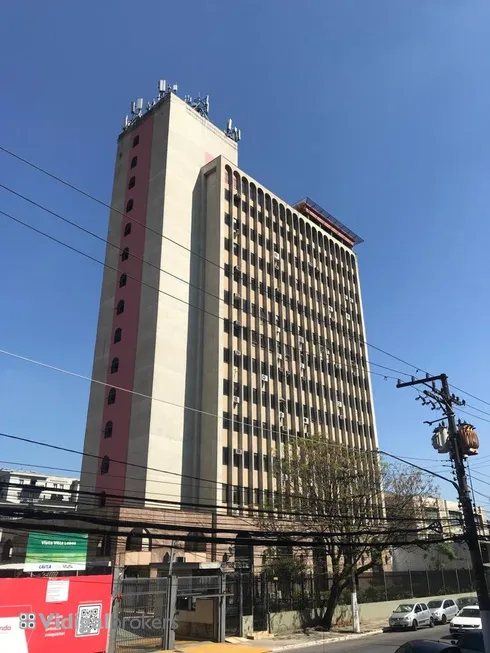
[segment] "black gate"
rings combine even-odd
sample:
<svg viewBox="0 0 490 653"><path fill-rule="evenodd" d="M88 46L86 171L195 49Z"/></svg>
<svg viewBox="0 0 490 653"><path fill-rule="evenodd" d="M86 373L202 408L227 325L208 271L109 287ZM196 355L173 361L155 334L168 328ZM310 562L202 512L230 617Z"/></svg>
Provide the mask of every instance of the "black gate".
<svg viewBox="0 0 490 653"><path fill-rule="evenodd" d="M226 576L226 615L225 634L228 636L239 636L239 587L238 574L233 573Z"/></svg>
<svg viewBox="0 0 490 653"><path fill-rule="evenodd" d="M231 636L240 635L240 620L243 615L245 617L253 615L254 605L254 596L253 575L251 571L247 569L240 569L231 574L227 574L226 583L226 635Z"/></svg>
<svg viewBox="0 0 490 653"><path fill-rule="evenodd" d="M268 616L269 609L268 606L268 583L265 575L253 577L253 623L254 631L269 631Z"/></svg>

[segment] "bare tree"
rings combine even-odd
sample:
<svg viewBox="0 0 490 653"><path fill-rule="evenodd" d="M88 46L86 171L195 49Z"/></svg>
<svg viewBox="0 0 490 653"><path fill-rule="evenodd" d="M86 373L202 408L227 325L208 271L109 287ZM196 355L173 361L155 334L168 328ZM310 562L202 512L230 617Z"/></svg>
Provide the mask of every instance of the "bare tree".
<svg viewBox="0 0 490 653"><path fill-rule="evenodd" d="M257 521L262 529L274 534L290 533L292 541L304 541L305 531L310 535L316 554L320 549L329 563L331 576L322 624L327 630L331 628L334 611L343 590L348 587L354 574L359 574L372 568L382 560L382 552L394 544L408 544L421 537L423 496L435 496L436 490L431 477L415 469L383 463L377 453L365 453L320 439L306 439L297 441L276 464L275 473L279 504L272 510L261 514ZM389 504L389 516L386 515L385 502Z"/></svg>

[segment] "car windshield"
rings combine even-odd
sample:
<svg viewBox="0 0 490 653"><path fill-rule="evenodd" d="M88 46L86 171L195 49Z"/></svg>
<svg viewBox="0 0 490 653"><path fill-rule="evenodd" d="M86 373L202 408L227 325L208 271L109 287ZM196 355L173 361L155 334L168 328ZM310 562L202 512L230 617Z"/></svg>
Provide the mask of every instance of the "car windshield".
<svg viewBox="0 0 490 653"><path fill-rule="evenodd" d="M442 606L442 601L438 600L428 601L428 607L431 608L438 608Z"/></svg>
<svg viewBox="0 0 490 653"><path fill-rule="evenodd" d="M470 605L474 605L478 603L477 599L472 597L467 597L458 600L458 604L461 608L462 607Z"/></svg>
<svg viewBox="0 0 490 653"><path fill-rule="evenodd" d="M466 617L479 618L480 616L480 610L476 608L464 607L460 612L458 616L461 617Z"/></svg>
<svg viewBox="0 0 490 653"><path fill-rule="evenodd" d="M396 613L405 613L410 612L414 609L414 604L401 604L393 611Z"/></svg>

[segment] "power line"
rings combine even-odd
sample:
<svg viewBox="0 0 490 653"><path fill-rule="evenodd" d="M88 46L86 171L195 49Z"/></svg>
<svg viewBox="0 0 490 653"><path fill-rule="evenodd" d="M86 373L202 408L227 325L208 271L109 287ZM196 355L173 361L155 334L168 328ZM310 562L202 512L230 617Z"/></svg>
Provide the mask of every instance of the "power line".
<svg viewBox="0 0 490 653"><path fill-rule="evenodd" d="M103 206L140 226L179 247L193 255L197 256L206 262L211 264L224 271L224 267L219 264L207 258L184 245L175 241L162 233L139 221L126 213L121 211L116 208L54 174L24 158L10 150L4 147L0 146L0 150L47 176ZM428 372L422 368L411 363L361 339L362 344L370 347L408 366L420 371ZM67 221L65 218L54 213L42 205L37 203L5 186L1 186L5 189L34 204L43 210L47 211L63 220ZM70 221L70 224L77 227L99 239L107 241L99 236ZM201 291L206 292L201 287ZM113 245L119 249L119 246Z"/></svg>
<svg viewBox="0 0 490 653"><path fill-rule="evenodd" d="M472 417L479 420L490 423L490 419L487 419L478 415L475 415L467 411L466 411L459 407L455 407L454 410L463 413ZM413 389L417 395L421 397L420 392L417 388L413 387L410 389ZM441 417L441 422L445 420L445 416ZM490 415L490 413L486 413L485 411L480 411L485 413L486 414ZM452 389L456 387L451 384ZM478 410L480 409L475 409Z"/></svg>
<svg viewBox="0 0 490 653"><path fill-rule="evenodd" d="M126 537L131 534L131 531L125 531L105 529L101 527L95 528L88 526L81 527L60 525L40 524L37 528L35 524L29 524L30 531L61 533L86 533L90 535ZM292 545L300 547L311 548L314 543L313 539L303 540L294 540L294 531L281 540L271 533L271 539L253 537L253 531L246 531L247 543L258 546L288 546ZM385 548L389 546L403 546L419 544L435 543L458 540L458 536L449 536L438 540L416 539L408 541L404 540L396 541L384 541L380 544L369 542L369 548ZM174 538L186 542L202 542L218 544L236 544L236 537L227 537L183 535ZM19 530L26 531L26 525L19 526L17 521L0 520L0 526L11 531ZM167 533L143 533L144 537L151 540L173 540ZM356 542L350 539L346 541L337 541L334 543L338 546L368 547L367 543L363 541ZM313 532L308 536L312 538L321 534ZM137 525L134 527L138 529L138 522L133 522ZM45 519L45 515L38 518ZM156 528L153 523L152 528Z"/></svg>
<svg viewBox="0 0 490 653"><path fill-rule="evenodd" d="M195 510L203 515L209 514L209 510L229 510L226 505L169 500L165 499L153 499L146 496L124 495L107 492L104 492L105 506L98 506L108 508L131 507L131 502L135 503L135 507L142 503L156 505L151 507L165 506L175 510L186 508ZM330 518L351 520L353 516L342 514L326 514L314 509L311 513L298 510L284 509L277 507L268 509L260 508L252 508L247 506L242 508L244 513L252 514L279 515L291 517L304 517L318 519L322 516ZM365 513L357 517L361 519L391 522L406 522L407 518L387 517L381 513L371 514ZM100 500L102 493L84 490L77 490L76 495ZM300 499L305 500L305 496L281 493L278 495L289 500ZM35 486L39 489L48 489L53 494L66 494L67 491L41 486ZM82 502L79 498L78 505L94 508L94 502L86 500ZM20 483L10 482L9 487L25 489L27 485ZM308 499L308 502L323 505L321 498ZM365 494L357 496L352 495L350 499L363 498ZM432 521L421 518L417 521ZM115 499L114 503L108 501ZM451 521L452 517L447 519Z"/></svg>
<svg viewBox="0 0 490 653"><path fill-rule="evenodd" d="M458 408L457 411L464 414L488 423L490 423L490 419L487 419L469 412L464 410L460 408Z"/></svg>
<svg viewBox="0 0 490 653"><path fill-rule="evenodd" d="M0 214L46 238L94 262L118 273L118 269L55 237L31 225L8 213L0 210ZM61 215L0 183L1 187L74 227L123 252L124 248L117 245ZM126 277L199 311L224 322L228 319L215 314L162 290L126 273ZM183 279L164 269L144 259L133 254L132 257L155 268L177 280L228 305L223 298ZM383 349L369 343L361 338L357 338L353 336L349 339L372 348L409 366L415 368L416 366L390 353ZM369 360L368 365L373 366L405 376L410 376L410 374ZM352 371L358 370L351 365L345 364L340 358L334 357L333 362ZM370 370L364 370L368 373L388 379L397 380L397 378ZM260 317L261 322L274 326L278 326L273 321ZM489 403L454 386L452 387L485 403ZM490 416L490 412L468 405L468 407ZM490 421L467 412L467 414L483 421L490 422ZM426 371L417 366L416 371ZM292 331L287 328L283 330L287 333ZM249 312L242 309L244 313L249 314Z"/></svg>
<svg viewBox="0 0 490 653"><path fill-rule="evenodd" d="M79 230L124 253L124 248L116 244L60 214L53 211L47 207L14 190L0 183L0 187L46 212ZM209 295L228 306L228 302L223 298L168 271L142 257L132 254L131 257L158 270L187 285L205 294ZM390 367L374 363L370 361L369 364L395 373L410 376L408 373L397 370ZM390 354L381 348L372 346L375 349L411 367L415 367L409 363L400 358ZM1 213L26 227L31 228L28 224L10 216L2 212ZM274 322L265 318L260 318L263 323L273 326L277 326ZM32 228L39 234L49 238L49 235L37 229ZM100 264L116 271L119 270L110 266L106 266L104 262L97 260ZM202 309L206 313L220 319L226 319ZM361 344L367 344L362 338L351 338L358 341ZM143 285L149 286L138 279L130 277ZM160 292L163 292L158 287L148 286ZM189 303L187 304L201 311L200 307L196 307ZM167 293L162 293L175 299L177 298ZM225 270L224 266L217 265L221 270ZM64 245L63 241L56 240L57 243ZM76 250L79 254L85 254L79 250ZM132 220L132 217L127 215L128 220ZM289 332L288 328L283 330ZM210 262L208 258L206 262Z"/></svg>
<svg viewBox="0 0 490 653"><path fill-rule="evenodd" d="M0 463L22 466L26 469L34 467L57 471L74 472L79 474L79 470L72 468L55 467L43 465L34 465L17 461L0 461ZM167 485L187 486L192 487L194 485L181 482L159 479L149 478L147 480L153 483L159 483ZM49 490L51 494L64 495L68 493L77 494L76 490L52 488L44 486L38 486L47 492ZM174 494L153 491L143 496L141 500L152 501L152 497L175 497ZM141 480L140 478L132 476L126 476L109 473L106 476L112 479ZM177 503L181 506L186 505L197 507L202 507L202 504L194 503L176 502L161 500L164 504ZM280 513L297 516L310 516L314 513L305 513L297 511L287 511L286 514L284 510ZM404 457L408 460L419 460L433 462L439 462L432 459ZM219 509L228 510L227 505L221 506L217 505L213 508ZM86 471L85 474L92 476L98 476L98 472L90 472ZM17 487L25 488L25 485L10 483L10 485ZM287 496L293 499L298 497L295 495L286 495L279 493L280 496ZM88 505L93 508L93 502L83 502ZM271 513L271 511L262 510L261 512ZM249 511L249 508L244 508L245 513ZM79 500L77 506L82 503ZM245 519L242 515L239 519ZM385 519L381 516L380 519Z"/></svg>
<svg viewBox="0 0 490 653"><path fill-rule="evenodd" d="M218 509L228 510L228 505L208 504L201 503L151 499L143 497L127 496L106 493L107 498L113 498L160 504L193 507L201 510ZM4 433L0 433L0 437L28 443L52 449L65 451L79 455L99 459L103 458L100 456L40 441ZM146 466L114 460L114 462L143 469L204 482L211 483L215 485L221 485L220 481L205 479L196 476L192 476ZM318 513L306 513L299 511L282 510L278 507L270 510L266 510L257 508L241 507L244 512L271 514L281 513L287 515L314 517L318 517ZM76 493L100 498L100 492L79 491ZM378 514L374 515L365 515L366 519L370 519L389 520L387 518ZM280 496L288 499L305 498L301 495L291 495L280 493ZM25 485L10 483L13 487L25 488ZM66 491L53 489L49 488L54 493L66 493ZM361 452L367 454L378 455L377 451L371 452Z"/></svg>
<svg viewBox="0 0 490 653"><path fill-rule="evenodd" d="M460 388L459 388L453 384L451 384L454 389L467 395L480 402L489 406L490 406L490 402L482 399Z"/></svg>
<svg viewBox="0 0 490 653"><path fill-rule="evenodd" d="M47 369L88 381L137 396L166 404L178 408L212 417L222 421L230 418L225 418L221 415L173 402L125 388L112 384L87 376L44 363L6 350L0 349L0 354L6 355L23 361L38 365ZM279 435L277 436L285 435L285 431L267 428L260 429L264 432ZM331 446L345 446L343 444L331 442ZM366 453L363 449L350 448L361 453ZM61 448L60 450L66 450L71 452L66 449ZM247 424L252 428L252 424Z"/></svg>
<svg viewBox="0 0 490 653"><path fill-rule="evenodd" d="M274 529L273 533L269 530L262 530L255 527L251 532L249 523L245 530L200 524L196 526L159 523L154 521L114 518L87 513L75 512L52 513L38 508L28 508L16 506L0 506L0 515L12 517L19 514L26 519L45 519L47 515L67 521L80 521L103 526L111 526L116 525L117 528L140 528L144 530L153 529L164 530L166 539L170 539L167 531L178 533L186 532L186 538L177 535L172 539L195 539L200 542L205 536L205 532L214 535L229 535L234 537L244 536L256 538L260 536L267 537L303 537L309 538L320 534L324 537L359 537L365 535L380 536L397 534L397 530L366 530L361 526L355 530L327 531L323 530L319 531L314 528L303 531L280 530ZM429 525L419 528L409 529L406 525L398 529L404 533L418 533L432 529L433 521ZM408 517L401 520L404 524L408 521L415 521Z"/></svg>
<svg viewBox="0 0 490 653"><path fill-rule="evenodd" d="M153 229L147 225L129 217L126 213L119 211L118 209L60 177L37 165L16 153L0 145L0 151L1 151L43 174L104 207L119 214L123 217L131 220L135 223L177 246L211 264L220 267L217 263L208 259L200 254L170 238L159 231ZM429 372L420 367L365 341L364 344L416 370L416 373L422 371L429 375ZM458 387L453 385L455 389L471 397L480 402L490 406L490 402L482 399L475 395Z"/></svg>
<svg viewBox="0 0 490 653"><path fill-rule="evenodd" d="M219 509L226 510L226 506L222 506L214 504L202 504L187 502L162 500L107 493L106 499L124 500L124 503L108 503L100 508L138 507L138 503L151 503L156 505L151 507L156 509L160 506L168 506L172 509L189 508L199 512L202 516L209 515L210 510L216 511L217 516L225 517L229 515L217 513ZM322 512L321 508L323 504L321 499L315 499L314 503L321 507L311 512L306 512L277 508L273 509L247 508L243 511L249 514L249 518L259 515L265 515L274 516L278 519L283 519L289 517L304 517L321 522L322 518L338 520L340 523L353 521L352 515L327 512ZM405 524L409 521L409 517L384 516L380 513L376 514L369 514L365 512L361 515L356 515L357 520L369 522L378 522L382 525L392 523L401 523ZM80 491L77 493L85 497L100 498L100 492ZM427 522L429 524L418 530L430 529L433 519L420 517L416 521L423 523ZM87 499L83 503L79 501L78 505L93 509L95 505ZM450 525L457 523L454 518L448 517L438 520L446 522ZM85 515L87 514L70 510L68 514ZM10 487L26 487L20 484L11 483ZM200 527L190 528L188 529L199 531ZM17 510L16 506L9 507L12 511ZM365 534L375 534L371 529ZM246 522L246 528L250 528L250 522ZM236 527L228 532L237 532ZM134 501L136 505L132 507L130 503ZM352 500L356 497L348 497ZM245 520L244 514L241 520Z"/></svg>
<svg viewBox="0 0 490 653"><path fill-rule="evenodd" d="M67 243L39 229L4 211L0 210L0 214L46 238L94 262L119 274L119 269L106 263ZM127 278L194 309L224 322L228 321L228 318L218 315L152 285L125 272ZM188 282L157 266L152 266L184 283L205 293L210 294L215 298L223 302L228 306L224 299ZM330 354L326 362L332 362L343 368L358 373L357 369L343 361L340 356L333 356L331 360ZM407 373L370 361L365 361L370 366L378 367L405 376L411 376ZM367 368L364 372L387 379L397 380L397 378L381 373L374 372ZM357 338L352 335L349 339L362 345L371 346L361 338ZM259 316L261 322L277 327L275 322ZM103 238L81 227L80 229L106 242ZM283 328L283 332L294 334L291 329ZM339 323L330 318L330 322L338 327ZM247 315L257 317L248 311L241 309ZM44 209L53 215L60 217L48 209ZM114 247L123 251L120 247L110 244ZM144 259L134 257L146 263ZM70 224L76 224L69 221Z"/></svg>

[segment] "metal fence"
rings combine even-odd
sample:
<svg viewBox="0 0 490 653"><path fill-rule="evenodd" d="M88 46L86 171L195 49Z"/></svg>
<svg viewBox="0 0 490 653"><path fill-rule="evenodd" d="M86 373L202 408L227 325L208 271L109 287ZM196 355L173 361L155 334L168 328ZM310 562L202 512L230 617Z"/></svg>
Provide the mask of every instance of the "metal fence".
<svg viewBox="0 0 490 653"><path fill-rule="evenodd" d="M411 571L403 572L387 572L370 576L365 575L358 578L358 599L360 603L383 601L451 594L460 594L475 591L471 569L461 569L445 570L441 568L440 570ZM347 597L350 601L350 591Z"/></svg>
<svg viewBox="0 0 490 653"><path fill-rule="evenodd" d="M239 584L241 581L243 597L250 596L253 606L254 622L259 619L265 624L267 614L288 611L301 611L324 606L329 596L332 579L327 574L313 575L308 574L292 579L267 579L263 576L243 576L229 580L228 590L233 597L240 596ZM358 599L359 603L375 602L451 594L462 594L475 591L472 572L468 569L418 571L367 573L358 577L357 582ZM239 613L240 601L233 598L227 611L227 622ZM351 593L349 589L345 589L340 596L339 604L350 604ZM250 613L245 611L248 603L244 597L244 605L243 616Z"/></svg>

